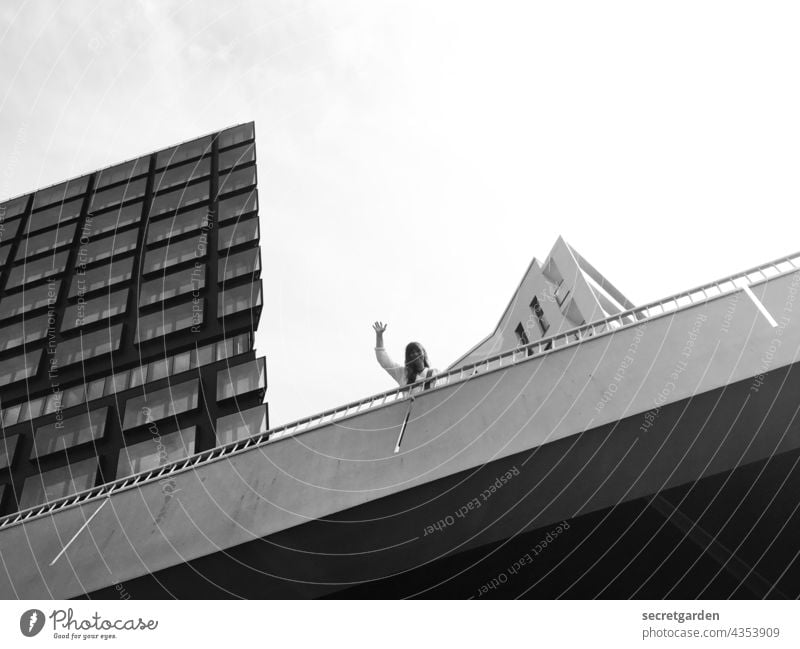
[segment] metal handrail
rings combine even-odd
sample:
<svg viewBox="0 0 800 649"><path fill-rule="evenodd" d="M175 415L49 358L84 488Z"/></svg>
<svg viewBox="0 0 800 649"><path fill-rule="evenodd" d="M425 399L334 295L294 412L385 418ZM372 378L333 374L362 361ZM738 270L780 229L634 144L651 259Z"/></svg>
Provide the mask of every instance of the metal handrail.
<svg viewBox="0 0 800 649"><path fill-rule="evenodd" d="M645 321L670 314L768 280L797 271L800 267L800 253L796 253L673 295L666 298L601 319L540 340L440 374L432 379L424 379L409 385L393 389L287 423L246 439L219 446L159 467L15 513L0 518L0 529L55 512L72 505L79 505L101 497L107 497L116 492L196 467L201 464L237 454L279 439L300 433L394 403L407 396L422 391L425 383L434 382L433 389L468 380L482 369L484 373L507 366L519 364L566 347L576 345L589 338L593 338L638 325ZM713 288L717 294L707 294Z"/></svg>

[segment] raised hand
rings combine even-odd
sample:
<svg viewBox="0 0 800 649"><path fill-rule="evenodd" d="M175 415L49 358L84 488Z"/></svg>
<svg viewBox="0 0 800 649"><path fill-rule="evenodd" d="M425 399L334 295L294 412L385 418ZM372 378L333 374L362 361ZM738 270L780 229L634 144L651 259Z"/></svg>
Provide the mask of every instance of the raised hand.
<svg viewBox="0 0 800 649"><path fill-rule="evenodd" d="M373 329L375 330L376 334L383 334L385 331L388 325L383 323L379 321L376 321L373 325Z"/></svg>

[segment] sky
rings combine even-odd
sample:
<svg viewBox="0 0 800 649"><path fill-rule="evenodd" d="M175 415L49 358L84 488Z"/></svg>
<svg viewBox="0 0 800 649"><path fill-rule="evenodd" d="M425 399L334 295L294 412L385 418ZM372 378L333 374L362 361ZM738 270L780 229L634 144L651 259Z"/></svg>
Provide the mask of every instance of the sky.
<svg viewBox="0 0 800 649"><path fill-rule="evenodd" d="M184 2L74 0L59 2L2 2L0 15L0 200L242 122L255 120L265 302L255 348L267 358L271 426L392 388L394 382L375 362L372 322L385 320L387 349L399 358L408 340L423 342L435 367L444 368L492 330L534 255L543 261L559 234L638 305L800 250L798 215L800 211L800 8L789 2L469 2L310 1Z"/></svg>

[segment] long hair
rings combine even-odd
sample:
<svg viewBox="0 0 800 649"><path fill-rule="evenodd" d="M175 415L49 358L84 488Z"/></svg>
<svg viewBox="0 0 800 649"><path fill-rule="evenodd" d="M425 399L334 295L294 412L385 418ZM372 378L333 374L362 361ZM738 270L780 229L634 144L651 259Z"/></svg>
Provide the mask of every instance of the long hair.
<svg viewBox="0 0 800 649"><path fill-rule="evenodd" d="M405 361L406 383L409 384L414 383L419 375L423 373L425 369L430 367L426 351L420 343L416 342L411 342L406 346L405 355Z"/></svg>

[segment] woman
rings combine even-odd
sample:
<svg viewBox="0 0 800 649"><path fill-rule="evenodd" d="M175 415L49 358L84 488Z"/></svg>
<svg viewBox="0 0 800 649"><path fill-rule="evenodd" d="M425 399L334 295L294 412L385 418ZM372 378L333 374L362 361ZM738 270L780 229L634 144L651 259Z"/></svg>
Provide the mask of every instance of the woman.
<svg viewBox="0 0 800 649"><path fill-rule="evenodd" d="M405 365L400 365L393 361L384 348L383 334L388 325L378 321L373 324L376 335L375 353L379 363L401 387L432 376L439 372L430 367L426 351L420 343L412 342L406 346L405 355ZM425 383L425 388L431 387L432 382Z"/></svg>

